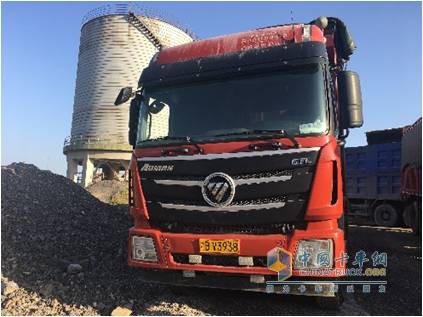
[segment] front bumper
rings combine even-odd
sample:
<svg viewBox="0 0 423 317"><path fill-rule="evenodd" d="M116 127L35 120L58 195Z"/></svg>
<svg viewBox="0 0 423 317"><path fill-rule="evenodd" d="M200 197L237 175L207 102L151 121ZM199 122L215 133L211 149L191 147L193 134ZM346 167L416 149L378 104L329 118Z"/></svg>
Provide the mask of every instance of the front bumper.
<svg viewBox="0 0 423 317"><path fill-rule="evenodd" d="M211 239L236 239L240 240L240 247L239 256L248 257L257 257L266 258L268 252L276 247L281 248L291 253L294 261L296 254L296 249L299 240L310 239L332 239L334 248L334 258L339 257L340 253L345 251L343 231L336 227L315 226L319 230L295 230L290 235L274 234L261 235L245 234L203 234L169 233L159 231L159 230L135 227L131 228L129 234L129 250L132 250L131 239L132 235L145 236L153 238L157 252L158 262L145 262L132 259L132 252L128 252L128 264L133 267L152 269L205 272L213 273L227 273L246 276L249 281L249 276L254 275L262 275L277 280L277 273L267 268L266 263L259 266L221 265L181 263L176 261L174 255L178 254L195 255L200 254L198 241L200 238ZM325 277L330 278L340 277L341 276L339 263L335 262L334 268L326 270ZM305 275L299 270L292 269L292 277L300 277ZM323 276L315 274L315 276L308 274L309 278L317 277L321 278Z"/></svg>
<svg viewBox="0 0 423 317"><path fill-rule="evenodd" d="M183 273L179 271L167 270L143 269L136 272L144 281L170 285L193 287L225 289L272 293L281 294L311 296L328 297L332 297L336 295L335 290L335 283L332 283L333 279L322 282L308 279L301 279L291 278L286 281L275 284L273 284L275 278L270 276L266 276L264 283L251 283L250 276L203 272L197 272L194 277L185 277ZM316 291L316 286L319 286L319 291Z"/></svg>

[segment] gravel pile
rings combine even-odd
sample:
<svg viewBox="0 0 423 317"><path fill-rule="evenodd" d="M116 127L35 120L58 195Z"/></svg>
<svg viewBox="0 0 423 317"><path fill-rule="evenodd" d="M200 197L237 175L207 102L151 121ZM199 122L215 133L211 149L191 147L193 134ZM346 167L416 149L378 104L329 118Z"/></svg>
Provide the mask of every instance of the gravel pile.
<svg viewBox="0 0 423 317"><path fill-rule="evenodd" d="M66 178L47 171L43 171L32 165L16 163L2 167L2 198L2 278L6 277L26 289L29 295L31 291L47 297L60 297L69 301L70 306L74 303L92 305L89 298L108 289L97 289L97 285L88 283L87 277L110 278L110 274L119 269L112 267L118 263L123 266L125 255L127 229L131 225L125 208L118 208L102 203L83 189ZM17 301L10 303L2 301L3 313L24 313L22 304ZM30 305L28 313L33 313L34 305ZM21 306L19 311L13 311L16 306ZM81 314L80 310L73 313ZM45 314L45 311L35 312ZM92 313L92 309L85 312ZM61 309L53 311L58 313Z"/></svg>

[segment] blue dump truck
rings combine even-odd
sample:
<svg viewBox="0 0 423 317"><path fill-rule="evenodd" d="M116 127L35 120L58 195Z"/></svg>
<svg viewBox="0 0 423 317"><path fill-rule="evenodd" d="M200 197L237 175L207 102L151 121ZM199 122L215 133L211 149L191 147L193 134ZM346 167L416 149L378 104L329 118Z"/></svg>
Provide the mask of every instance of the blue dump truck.
<svg viewBox="0 0 423 317"><path fill-rule="evenodd" d="M418 234L421 220L421 118L412 125L405 127L366 132L368 146L362 146L345 148L345 159L346 169L345 184L350 216L364 216L381 226L405 225L412 227Z"/></svg>

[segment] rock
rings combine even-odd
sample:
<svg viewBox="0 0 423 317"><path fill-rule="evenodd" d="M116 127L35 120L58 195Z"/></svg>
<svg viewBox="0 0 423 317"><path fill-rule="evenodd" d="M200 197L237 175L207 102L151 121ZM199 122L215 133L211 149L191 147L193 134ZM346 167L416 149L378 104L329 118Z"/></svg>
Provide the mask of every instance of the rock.
<svg viewBox="0 0 423 317"><path fill-rule="evenodd" d="M69 264L67 268L67 273L71 274L75 274L80 272L81 270L82 272L82 266L79 264Z"/></svg>
<svg viewBox="0 0 423 317"><path fill-rule="evenodd" d="M12 282L7 283L5 288L4 289L3 294L7 296L13 293L19 289L19 287L15 282L11 281Z"/></svg>
<svg viewBox="0 0 423 317"><path fill-rule="evenodd" d="M116 307L111 313L111 316L130 316L132 314L132 310L131 310L127 308L122 307L118 306L120 307Z"/></svg>

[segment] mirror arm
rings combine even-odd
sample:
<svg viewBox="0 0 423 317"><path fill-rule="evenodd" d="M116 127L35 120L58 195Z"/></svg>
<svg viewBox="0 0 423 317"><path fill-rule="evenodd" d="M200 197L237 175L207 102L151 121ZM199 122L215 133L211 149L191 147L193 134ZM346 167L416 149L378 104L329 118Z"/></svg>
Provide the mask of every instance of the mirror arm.
<svg viewBox="0 0 423 317"><path fill-rule="evenodd" d="M338 137L341 142L345 140L349 135L349 129L347 128L345 129L341 129L341 130ZM345 130L345 134L344 132Z"/></svg>
<svg viewBox="0 0 423 317"><path fill-rule="evenodd" d="M131 95L130 99L134 98L138 96L142 97L141 93L142 89L138 88L138 89L132 92Z"/></svg>

